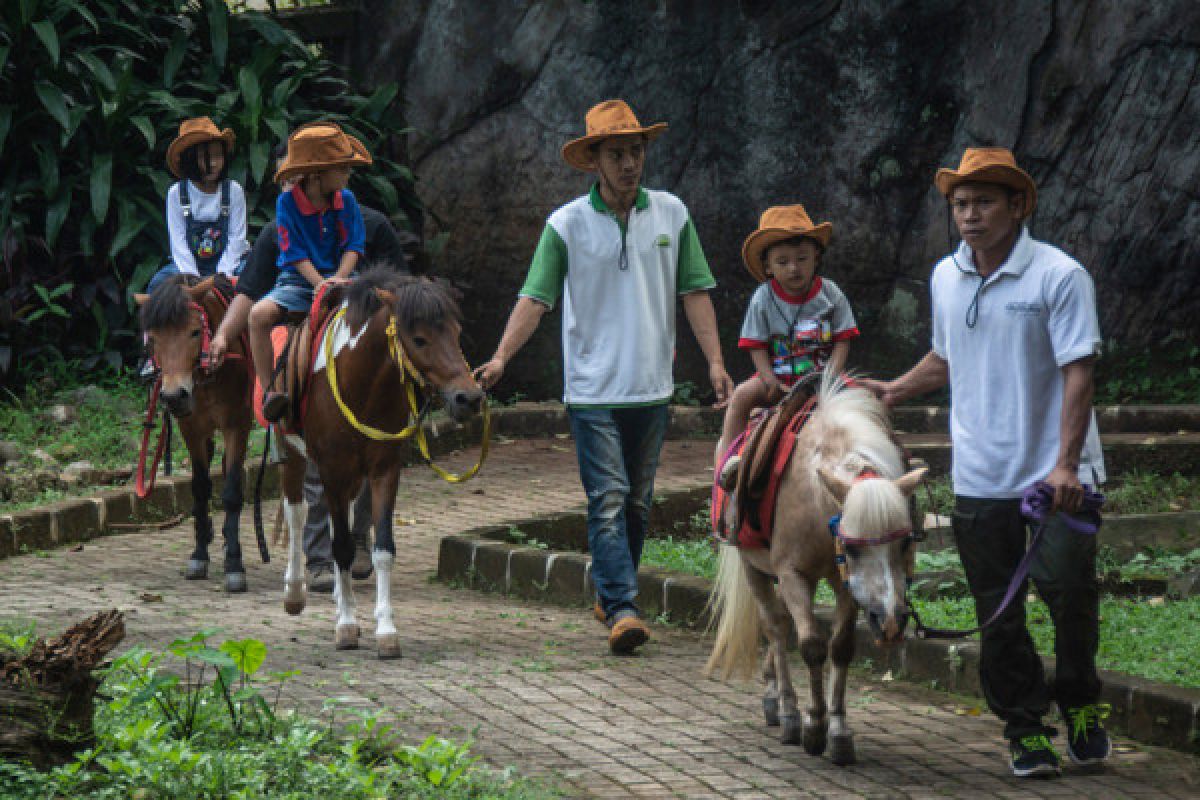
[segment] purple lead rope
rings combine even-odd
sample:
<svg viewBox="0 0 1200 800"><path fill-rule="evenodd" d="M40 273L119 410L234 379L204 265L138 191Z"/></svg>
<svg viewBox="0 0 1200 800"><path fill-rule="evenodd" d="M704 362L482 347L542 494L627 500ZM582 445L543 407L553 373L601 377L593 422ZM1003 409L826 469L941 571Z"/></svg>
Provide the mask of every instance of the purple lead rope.
<svg viewBox="0 0 1200 800"><path fill-rule="evenodd" d="M1041 541L1046 524L1053 515L1055 489L1043 481L1039 481L1026 490L1021 499L1020 508L1022 515L1037 526L1026 552L1016 569L1001 604L985 622L970 630L953 630L929 628L922 624L914 609L912 613L916 626L915 632L918 638L929 639L964 638L979 632L993 624L1004 613L1023 585ZM1061 513L1066 525L1074 532L1085 535L1096 535L1102 523L1100 511L1105 501L1105 496L1084 485L1085 495L1080 511L1073 514Z"/></svg>

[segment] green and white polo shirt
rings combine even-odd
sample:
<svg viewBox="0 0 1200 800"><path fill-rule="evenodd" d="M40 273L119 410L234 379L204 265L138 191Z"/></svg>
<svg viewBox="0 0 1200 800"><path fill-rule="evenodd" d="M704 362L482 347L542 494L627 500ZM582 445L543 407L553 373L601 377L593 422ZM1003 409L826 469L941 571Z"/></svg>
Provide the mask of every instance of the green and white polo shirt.
<svg viewBox="0 0 1200 800"><path fill-rule="evenodd" d="M676 296L716 286L685 205L669 192L639 189L626 226L607 208L594 184L590 192L556 210L548 219L520 294L553 307L561 294L563 301L564 402L569 405L617 407L667 402L673 391L672 363L675 349Z"/></svg>

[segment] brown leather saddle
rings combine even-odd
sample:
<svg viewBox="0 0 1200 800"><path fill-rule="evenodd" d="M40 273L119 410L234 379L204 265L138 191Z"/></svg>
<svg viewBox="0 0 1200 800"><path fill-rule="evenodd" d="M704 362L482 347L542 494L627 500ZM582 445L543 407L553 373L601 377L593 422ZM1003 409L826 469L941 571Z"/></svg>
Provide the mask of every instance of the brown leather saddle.
<svg viewBox="0 0 1200 800"><path fill-rule="evenodd" d="M767 411L764 418L750 431L742 451L742 456L735 483L736 513L738 521L749 520L754 527L761 528L761 522L758 518L758 510L769 481L777 447L782 436L798 413L805 412L816 389L810 381L802 381L792 388L779 403Z"/></svg>
<svg viewBox="0 0 1200 800"><path fill-rule="evenodd" d="M311 381L312 369L318 355L318 349L323 339L323 333L335 311L340 307L345 295L345 285L331 285L326 290L317 295L309 312L288 312L284 319L287 330L287 339L276 360L271 387L273 391L288 393L289 407L284 419L287 429L294 432L300 432L306 409L308 389Z"/></svg>

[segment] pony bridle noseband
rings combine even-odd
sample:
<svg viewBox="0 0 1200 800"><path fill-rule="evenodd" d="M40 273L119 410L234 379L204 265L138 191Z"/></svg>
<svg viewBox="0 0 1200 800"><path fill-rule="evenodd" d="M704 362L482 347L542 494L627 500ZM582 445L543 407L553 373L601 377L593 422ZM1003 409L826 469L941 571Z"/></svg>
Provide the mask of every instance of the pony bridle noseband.
<svg viewBox="0 0 1200 800"><path fill-rule="evenodd" d="M865 547L885 545L903 539L915 539L912 527L896 529L873 537L846 535L841 528L841 513L832 516L828 523L829 531L834 543L836 564L843 586L849 586L849 577L846 559L846 547ZM855 478L854 482L870 479L877 479L881 477L875 471L865 470ZM913 576L913 566L911 560L907 569L906 579L911 583Z"/></svg>

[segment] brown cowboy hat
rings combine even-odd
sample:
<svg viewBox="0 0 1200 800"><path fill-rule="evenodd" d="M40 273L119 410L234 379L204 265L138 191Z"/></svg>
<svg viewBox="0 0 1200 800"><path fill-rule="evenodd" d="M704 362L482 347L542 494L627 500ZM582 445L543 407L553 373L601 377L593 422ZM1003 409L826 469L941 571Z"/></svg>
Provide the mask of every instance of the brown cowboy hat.
<svg viewBox="0 0 1200 800"><path fill-rule="evenodd" d="M374 161L362 142L355 137L345 133L335 122L321 121L304 125L297 129L289 136L287 154L275 175L275 182L279 183L300 174L318 171L322 169L345 166L369 165Z"/></svg>
<svg viewBox="0 0 1200 800"><path fill-rule="evenodd" d="M227 150L232 149L235 139L235 133L229 128L220 131L209 117L185 119L180 125L178 135L169 145L166 158L168 166L172 174L179 178L183 177L180 162L184 151L194 145L212 141L223 141Z"/></svg>
<svg viewBox="0 0 1200 800"><path fill-rule="evenodd" d="M654 140L668 127L666 123L658 123L643 127L627 103L619 98L602 102L592 107L585 117L586 135L565 144L562 148L562 156L567 163L578 170L591 172L595 169L591 148L595 144L607 138L623 135L643 135L648 142Z"/></svg>
<svg viewBox="0 0 1200 800"><path fill-rule="evenodd" d="M939 169L934 182L939 191L948 198L959 184L971 182L999 184L1024 193L1025 203L1022 218L1026 218L1033 213L1037 202L1037 190L1033 179L1024 171L1017 166L1014 156L1008 149L999 147L966 148L957 171L946 168Z"/></svg>
<svg viewBox="0 0 1200 800"><path fill-rule="evenodd" d="M767 248L774 244L797 237L808 237L817 242L823 250L827 245L832 232L831 222L824 222L815 226L801 203L796 205L771 207L762 213L758 229L747 237L742 248L742 254L746 267L759 282L765 282L767 278L762 258Z"/></svg>

